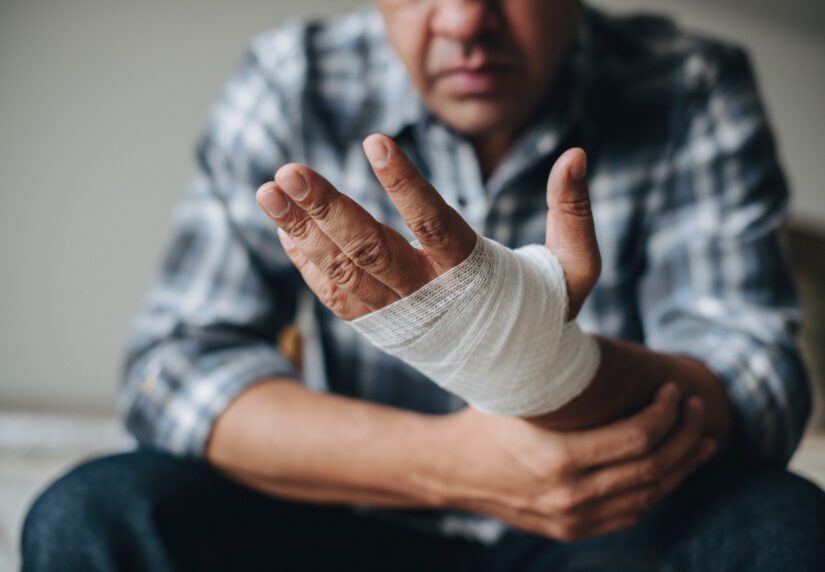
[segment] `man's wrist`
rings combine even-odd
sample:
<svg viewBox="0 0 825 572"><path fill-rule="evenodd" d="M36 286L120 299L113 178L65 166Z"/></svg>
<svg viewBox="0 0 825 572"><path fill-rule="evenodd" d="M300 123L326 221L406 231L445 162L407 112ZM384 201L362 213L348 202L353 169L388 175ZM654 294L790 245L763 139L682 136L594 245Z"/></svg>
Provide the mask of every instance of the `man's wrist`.
<svg viewBox="0 0 825 572"><path fill-rule="evenodd" d="M467 504L467 484L466 471L473 471L468 462L468 448L472 448L472 442L466 438L466 410L458 412L446 415L432 416L423 415L415 422L416 426L417 438L413 439L414 446L404 453L406 461L400 468L399 483L403 483L405 493L421 500L424 506L434 509L453 508L460 509Z"/></svg>
<svg viewBox="0 0 825 572"><path fill-rule="evenodd" d="M483 508L495 501L497 487L507 489L511 484L508 477L497 478L493 475L507 475L515 468L508 463L513 460L508 456L507 466L500 466L501 447L517 446L502 434L513 430L512 424L529 425L525 419L482 413L469 406L460 411L434 418L431 428L434 432L436 443L428 457L424 459L423 472L426 476L424 489L428 490L432 508L447 508L475 512L484 512Z"/></svg>

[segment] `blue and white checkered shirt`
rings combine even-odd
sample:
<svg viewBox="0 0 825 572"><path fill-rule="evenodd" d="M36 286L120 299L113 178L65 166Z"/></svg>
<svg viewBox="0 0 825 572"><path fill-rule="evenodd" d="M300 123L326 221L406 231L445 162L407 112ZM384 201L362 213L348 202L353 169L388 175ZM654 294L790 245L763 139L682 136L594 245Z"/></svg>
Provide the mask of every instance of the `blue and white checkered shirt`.
<svg viewBox="0 0 825 572"><path fill-rule="evenodd" d="M128 428L141 443L186 455L202 455L215 418L249 385L273 377L295 377L313 388L422 412L447 413L464 405L414 370L377 350L313 298L280 247L273 224L255 204L255 190L283 164L294 160L313 167L378 218L412 238L368 166L359 144L368 133L383 132L395 138L444 197L478 231L510 247L544 242L546 177L560 152L574 145L587 149L593 207L604 272L579 316L583 330L644 343L653 349L696 356L720 376L741 420L739 447L760 459L784 463L798 444L810 407L806 377L793 341L800 314L776 233L786 216L787 188L747 56L739 49L683 33L666 20L643 17L619 18L586 9L556 92L494 174L485 181L470 143L440 122L422 105L403 67L387 43L380 18L371 7L330 23L295 23L257 38L215 107L198 151L198 167L191 189L176 210L172 240L162 266L138 314L128 346L120 401ZM305 369L299 373L272 342L296 316L306 338Z"/></svg>

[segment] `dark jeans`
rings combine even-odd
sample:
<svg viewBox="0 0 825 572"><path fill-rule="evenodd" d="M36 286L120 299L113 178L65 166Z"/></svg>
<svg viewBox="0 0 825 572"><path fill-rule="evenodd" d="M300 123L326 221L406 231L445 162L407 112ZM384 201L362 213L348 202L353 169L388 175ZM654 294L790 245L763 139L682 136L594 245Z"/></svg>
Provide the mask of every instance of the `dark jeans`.
<svg viewBox="0 0 825 572"><path fill-rule="evenodd" d="M261 495L228 479L204 463L144 450L95 460L79 466L51 486L34 504L24 526L22 545L24 571L149 570L387 570L464 570L621 571L625 570L726 571L811 571L825 568L825 494L814 485L783 470L729 463L710 467L694 477L632 529L601 538L567 544L513 531L506 533L497 543L487 546L471 540L446 537L401 525L376 515L358 514L351 509L288 502Z"/></svg>

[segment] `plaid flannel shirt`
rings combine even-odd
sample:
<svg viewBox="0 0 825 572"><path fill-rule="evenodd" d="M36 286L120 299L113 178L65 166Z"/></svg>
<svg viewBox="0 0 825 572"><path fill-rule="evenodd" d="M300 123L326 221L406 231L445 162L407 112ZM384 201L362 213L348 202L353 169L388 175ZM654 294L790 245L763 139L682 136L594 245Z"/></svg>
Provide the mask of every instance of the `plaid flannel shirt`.
<svg viewBox="0 0 825 572"><path fill-rule="evenodd" d="M760 460L785 463L798 445L810 407L807 380L793 340L800 313L776 233L785 218L788 195L773 139L747 57L741 49L681 32L664 18L614 17L586 8L557 88L495 173L485 181L470 143L438 120L422 104L403 67L389 46L379 17L371 7L331 22L296 22L257 37L214 108L197 152L197 169L190 189L175 212L172 237L161 267L136 317L126 356L120 404L129 429L140 443L185 455L202 455L215 419L233 399L255 382L274 377L298 378L312 388L422 412L447 413L465 405L409 367L373 347L312 297L280 247L273 224L256 206L254 191L284 163L295 160L313 167L379 219L413 239L370 170L359 144L369 132L383 132L395 138L439 191L477 231L511 247L544 241L546 177L559 154L575 144L588 150L591 198L603 263L602 275L578 319L585 331L644 343L653 349L695 356L720 376L742 426L735 446ZM297 316L306 341L301 373L277 349L274 339Z"/></svg>

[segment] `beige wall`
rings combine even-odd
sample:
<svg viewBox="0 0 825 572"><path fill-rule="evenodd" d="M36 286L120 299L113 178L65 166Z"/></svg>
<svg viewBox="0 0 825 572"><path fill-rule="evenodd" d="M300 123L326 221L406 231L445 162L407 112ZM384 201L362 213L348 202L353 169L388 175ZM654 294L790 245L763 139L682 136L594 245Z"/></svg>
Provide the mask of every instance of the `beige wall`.
<svg viewBox="0 0 825 572"><path fill-rule="evenodd" d="M351 0L280 0L240 2L196 0L126 2L122 0L7 0L0 3L0 297L0 409L24 408L107 411L113 408L121 348L129 320L155 266L167 232L170 210L183 190L192 165L192 145L208 107L251 36L294 15L346 10L358 4ZM780 11L768 0L733 2L600 0L620 10L640 4L673 11L691 25L750 44L783 147L783 154L796 190L796 212L825 227L825 199L819 183L825 179L823 139L825 117L819 104L825 100L823 19L818 3L798 0Z"/></svg>

